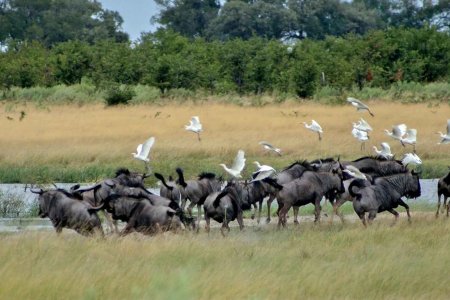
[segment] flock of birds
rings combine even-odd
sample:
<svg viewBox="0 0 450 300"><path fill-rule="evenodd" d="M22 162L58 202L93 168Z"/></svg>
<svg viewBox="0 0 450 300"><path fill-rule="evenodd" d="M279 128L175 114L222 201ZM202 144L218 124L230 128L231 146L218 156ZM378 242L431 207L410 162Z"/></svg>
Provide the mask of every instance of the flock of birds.
<svg viewBox="0 0 450 300"><path fill-rule="evenodd" d="M385 130L386 134L395 140L398 140L405 148L407 144L413 146L413 152L405 154L402 160L403 165L414 164L419 165L423 163L416 153L415 147L417 140L417 130L412 128L408 129L405 124L393 125L391 131ZM365 149L365 143L369 138L369 133L374 130L367 121L362 118L357 122L353 124L352 134L361 144L361 150ZM233 164L229 167L225 164L220 164L226 172L234 178L242 178L241 173L245 166L245 151L239 150L234 160ZM132 153L133 157L144 162L148 173L150 171L149 164L149 153L155 141L155 137L151 137L143 143L138 145L136 153ZM272 175L276 170L268 165L262 165L256 161L257 170L252 175L252 181L261 180ZM201 141L200 133L204 130L198 116L193 116L188 125L185 125L185 130L196 133L199 141ZM395 156L391 151L390 145L386 142L382 142L380 150L376 146L372 147L376 154L390 160ZM356 107L357 111L368 111L373 118L374 115L368 106L359 100L348 96L347 102ZM312 120L310 124L303 122L305 128L317 133L320 141L322 140L323 130L318 121ZM440 136L442 140L437 144L450 144L450 118L447 122L447 133L437 132ZM274 152L278 155L282 155L282 150L265 141L258 142L265 150ZM365 175L350 166L346 171L353 177L365 179Z"/></svg>

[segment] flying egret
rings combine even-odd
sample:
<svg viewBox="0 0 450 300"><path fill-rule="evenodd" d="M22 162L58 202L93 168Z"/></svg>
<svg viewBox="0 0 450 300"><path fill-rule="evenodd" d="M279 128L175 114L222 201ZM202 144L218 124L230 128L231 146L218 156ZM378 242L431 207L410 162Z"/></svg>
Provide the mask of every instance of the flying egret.
<svg viewBox="0 0 450 300"><path fill-rule="evenodd" d="M245 166L245 162L246 160L244 156L245 154L243 150L239 150L233 164L231 168L229 168L224 164L220 164L224 169L224 170L232 176L236 178L242 178L241 173Z"/></svg>
<svg viewBox="0 0 450 300"><path fill-rule="evenodd" d="M154 137L151 137L142 144L137 145L137 153L132 153L133 157L138 160L140 160L144 162L146 167L146 170L149 171L149 164L148 166L149 160L149 154L152 147L154 145L155 139Z"/></svg>
<svg viewBox="0 0 450 300"><path fill-rule="evenodd" d="M351 165L349 165L345 167L345 169L341 172L344 172L348 174L349 175L354 178L367 180L367 178L365 174L363 173L357 168Z"/></svg>
<svg viewBox="0 0 450 300"><path fill-rule="evenodd" d="M444 134L441 132L436 132L441 135L442 140L437 144L450 144L450 119L448 119L447 122L447 132L448 133Z"/></svg>
<svg viewBox="0 0 450 300"><path fill-rule="evenodd" d="M379 151L376 146L373 146L374 151L378 154L376 155L378 155L387 159L390 159L394 157L394 156L391 151L389 144L385 142L381 143L381 148Z"/></svg>
<svg viewBox="0 0 450 300"><path fill-rule="evenodd" d="M355 128L361 131L363 131L368 132L373 130L369 123L362 118L360 118L360 119L357 123L353 123L353 128Z"/></svg>
<svg viewBox="0 0 450 300"><path fill-rule="evenodd" d="M352 97L348 97L347 100L347 102L351 103L353 106L357 108L357 111L366 110L367 110L372 117L374 117L374 115L370 110L368 106L357 99Z"/></svg>
<svg viewBox="0 0 450 300"><path fill-rule="evenodd" d="M258 170L255 171L252 175L252 182L255 181L259 181L271 176L272 174L276 172L274 168L270 166L266 165L262 165L257 161L256 161L253 163L257 166Z"/></svg>
<svg viewBox="0 0 450 300"><path fill-rule="evenodd" d="M418 154L412 153L407 153L404 156L403 160L402 158L402 163L405 167L406 166L409 164L420 165L422 164L422 160L416 155Z"/></svg>
<svg viewBox="0 0 450 300"><path fill-rule="evenodd" d="M353 128L352 131L352 135L361 142L361 151L365 149L365 143L369 138L368 133L364 131Z"/></svg>
<svg viewBox="0 0 450 300"><path fill-rule="evenodd" d="M282 155L281 153L281 149L275 147L269 143L265 141L260 141L259 144L263 146L263 148L269 151L272 151L276 153L280 156Z"/></svg>
<svg viewBox="0 0 450 300"><path fill-rule="evenodd" d="M321 133L322 135L323 131L320 125L314 120L313 119L310 125L305 122L303 122L303 123L305 127L306 128L314 132L317 132L319 137L319 142L322 138Z"/></svg>
<svg viewBox="0 0 450 300"><path fill-rule="evenodd" d="M394 139L401 141L402 137L406 134L407 128L408 127L404 124L400 124L398 125L394 125L391 132L385 129L385 132L386 134Z"/></svg>
<svg viewBox="0 0 450 300"><path fill-rule="evenodd" d="M189 125L185 125L185 130L195 132L193 133L197 133L198 139L200 141L201 141L200 134L201 131L202 133L202 124L201 124L198 116L193 116L190 121L190 123Z"/></svg>
<svg viewBox="0 0 450 300"><path fill-rule="evenodd" d="M417 130L415 129L408 129L404 137L400 139L401 144L405 147L405 144L408 144L413 146L413 150L414 154L416 150L415 148L417 137Z"/></svg>

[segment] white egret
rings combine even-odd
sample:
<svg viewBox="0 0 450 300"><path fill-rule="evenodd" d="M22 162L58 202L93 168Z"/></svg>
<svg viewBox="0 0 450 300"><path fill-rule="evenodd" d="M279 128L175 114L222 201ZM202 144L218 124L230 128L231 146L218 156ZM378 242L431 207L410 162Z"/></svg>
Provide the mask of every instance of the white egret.
<svg viewBox="0 0 450 300"><path fill-rule="evenodd" d="M408 129L404 137L400 139L401 144L405 147L405 144L408 144L413 146L413 151L415 154L415 147L417 139L417 130L415 129Z"/></svg>
<svg viewBox="0 0 450 300"><path fill-rule="evenodd" d="M323 133L322 127L314 120L313 119L310 125L305 122L303 122L303 123L305 127L306 128L314 132L318 133L319 139L320 141L322 138L321 134Z"/></svg>
<svg viewBox="0 0 450 300"><path fill-rule="evenodd" d="M236 178L242 178L241 173L245 166L245 162L246 160L244 156L245 156L245 154L243 150L239 150L233 164L231 168L229 168L224 164L220 164L224 169L224 170L232 176Z"/></svg>
<svg viewBox="0 0 450 300"><path fill-rule="evenodd" d="M400 141L404 135L405 135L407 130L407 126L404 124L400 124L398 125L394 125L391 132L385 129L385 133L392 138Z"/></svg>
<svg viewBox="0 0 450 300"><path fill-rule="evenodd" d="M387 159L390 159L394 157L394 154L392 154L389 144L387 142L383 142L382 144L381 142L381 148L379 151L376 146L373 146L374 151L378 154L376 155L378 155Z"/></svg>
<svg viewBox="0 0 450 300"><path fill-rule="evenodd" d="M354 178L367 180L367 178L365 174L363 173L357 168L351 165L349 165L345 167L345 169L341 172L344 172L348 174L349 175Z"/></svg>
<svg viewBox="0 0 450 300"><path fill-rule="evenodd" d="M274 168L270 166L266 165L262 165L257 161L256 161L253 163L257 166L258 170L255 171L252 175L252 182L255 181L259 181L271 176L272 174L276 172Z"/></svg>
<svg viewBox="0 0 450 300"><path fill-rule="evenodd" d="M150 138L146 140L143 144L138 144L136 152L138 153L132 153L133 157L138 160L140 160L144 162L146 167L146 170L149 171L149 164L148 166L149 160L149 154L152 147L154 145L155 139L154 137L150 137Z"/></svg>
<svg viewBox="0 0 450 300"><path fill-rule="evenodd" d="M190 131L191 131L197 134L199 142L200 140L201 142L200 134L203 130L202 129L202 124L201 124L198 116L193 116L190 121L190 123L189 125L185 125L185 130Z"/></svg>
<svg viewBox="0 0 450 300"><path fill-rule="evenodd" d="M281 153L281 149L275 147L269 143L265 141L260 141L259 144L263 146L263 148L269 151L272 151L276 153L280 156L282 155Z"/></svg>
<svg viewBox="0 0 450 300"><path fill-rule="evenodd" d="M347 100L347 102L351 103L353 106L357 108L357 111L366 110L367 110L372 117L374 117L374 115L370 110L368 106L359 100L355 98L351 97L348 97Z"/></svg>
<svg viewBox="0 0 450 300"><path fill-rule="evenodd" d="M362 118L360 118L360 119L357 123L353 123L353 128L355 128L361 131L363 131L368 132L373 130L369 123Z"/></svg>
<svg viewBox="0 0 450 300"><path fill-rule="evenodd" d="M361 142L361 151L365 149L365 143L369 138L368 133L365 131L359 130L355 128L353 128L352 131L352 135Z"/></svg>
<svg viewBox="0 0 450 300"><path fill-rule="evenodd" d="M447 122L447 132L448 133L444 134L441 132L436 132L441 135L439 136L443 139L437 144L450 144L450 119L448 119Z"/></svg>
<svg viewBox="0 0 450 300"><path fill-rule="evenodd" d="M420 165L422 164L422 160L416 155L418 154L412 153L407 153L406 155L405 153L403 160L402 158L402 163L405 167L406 166L409 164Z"/></svg>

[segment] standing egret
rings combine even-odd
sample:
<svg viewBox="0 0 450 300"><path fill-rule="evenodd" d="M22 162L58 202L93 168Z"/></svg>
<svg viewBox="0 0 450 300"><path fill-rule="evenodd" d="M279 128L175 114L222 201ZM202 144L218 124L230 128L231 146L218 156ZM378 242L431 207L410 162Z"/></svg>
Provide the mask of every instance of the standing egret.
<svg viewBox="0 0 450 300"><path fill-rule="evenodd" d="M282 155L281 153L281 149L275 147L269 143L265 141L260 141L259 144L263 146L263 148L269 151L272 151L276 153L280 156Z"/></svg>
<svg viewBox="0 0 450 300"><path fill-rule="evenodd" d="M201 131L202 133L202 124L201 124L198 116L193 116L190 121L190 123L189 125L185 125L185 130L195 132L193 133L197 133L198 139L200 141L201 141L200 134Z"/></svg>
<svg viewBox="0 0 450 300"><path fill-rule="evenodd" d="M407 128L408 127L404 124L400 124L398 125L394 125L391 132L385 129L385 132L386 134L394 139L401 141L402 137L406 134Z"/></svg>
<svg viewBox="0 0 450 300"><path fill-rule="evenodd" d="M348 97L347 100L347 102L351 103L353 106L357 108L357 111L366 110L367 110L372 117L374 117L374 115L370 110L368 106L357 99L352 97Z"/></svg>
<svg viewBox="0 0 450 300"><path fill-rule="evenodd" d="M450 119L448 119L447 122L447 132L448 133L444 134L441 132L436 132L441 135L442 140L437 144L450 144Z"/></svg>
<svg viewBox="0 0 450 300"><path fill-rule="evenodd" d="M362 118L359 119L361 120L356 123L353 123L353 128L355 128L361 131L363 131L368 132L373 130L369 123Z"/></svg>
<svg viewBox="0 0 450 300"><path fill-rule="evenodd" d="M394 157L394 156L391 151L389 144L385 142L381 143L381 148L379 151L376 146L373 146L374 151L378 154L376 155L378 155L387 159L390 159Z"/></svg>
<svg viewBox="0 0 450 300"><path fill-rule="evenodd" d="M246 160L244 156L245 156L245 154L243 150L239 150L233 164L231 168L229 168L224 164L220 164L224 169L225 171L235 178L242 178L241 173L245 166L245 162Z"/></svg>
<svg viewBox="0 0 450 300"><path fill-rule="evenodd" d="M303 123L305 127L306 128L314 132L317 132L319 137L319 142L322 138L321 134L323 133L322 127L314 120L313 119L310 125L305 122L303 122Z"/></svg>
<svg viewBox="0 0 450 300"><path fill-rule="evenodd" d="M422 160L416 155L418 154L412 153L407 153L404 156L403 160L402 158L402 163L405 167L406 166L409 164L420 165L422 164Z"/></svg>
<svg viewBox="0 0 450 300"><path fill-rule="evenodd" d="M258 168L252 175L252 182L255 181L259 181L271 176L272 174L276 172L274 168L270 166L266 165L262 165L257 161L254 162L254 163Z"/></svg>
<svg viewBox="0 0 450 300"><path fill-rule="evenodd" d="M401 144L405 147L405 144L408 144L413 146L413 150L414 154L416 151L415 147L417 138L417 130L415 129L408 129L404 137L400 139Z"/></svg>
<svg viewBox="0 0 450 300"><path fill-rule="evenodd" d="M361 142L361 151L365 149L365 143L369 138L368 133L364 131L353 128L352 131L352 135Z"/></svg>
<svg viewBox="0 0 450 300"><path fill-rule="evenodd" d="M150 137L150 138L143 143L144 144L139 144L137 147L137 153L132 153L132 154L135 159L143 161L145 164L146 169L148 173L150 173L150 169L148 164L149 162L149 154L152 147L154 145L155 139L154 137Z"/></svg>

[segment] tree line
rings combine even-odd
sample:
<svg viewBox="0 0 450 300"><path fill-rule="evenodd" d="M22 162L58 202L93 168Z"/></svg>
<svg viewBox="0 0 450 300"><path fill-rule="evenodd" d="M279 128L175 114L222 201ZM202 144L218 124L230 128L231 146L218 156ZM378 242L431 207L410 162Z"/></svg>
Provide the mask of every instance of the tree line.
<svg viewBox="0 0 450 300"><path fill-rule="evenodd" d="M128 85L142 84L158 87L162 93L170 89L207 90L213 93L237 92L243 94L273 92L292 93L302 97L311 97L319 86L327 86L339 90L346 90L356 85L361 88L365 86L386 88L397 81L428 82L450 79L450 38L447 34L429 28L415 29L394 28L382 31L373 31L363 36L349 35L342 37L331 37L318 41L308 39L289 46L278 41L255 37L248 40L236 39L223 42L219 41L208 42L201 38L192 40L168 30L146 35L139 44L106 40L100 41L92 45L81 41L68 41L59 44L50 49L37 42L24 42L0 54L0 84L5 89L12 87L52 86L59 84L70 85L80 83L84 77L100 88L104 83L116 83Z"/></svg>

